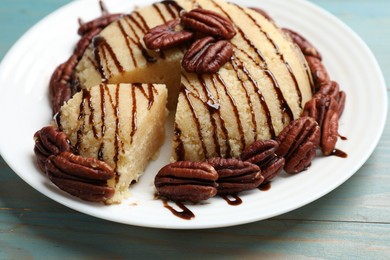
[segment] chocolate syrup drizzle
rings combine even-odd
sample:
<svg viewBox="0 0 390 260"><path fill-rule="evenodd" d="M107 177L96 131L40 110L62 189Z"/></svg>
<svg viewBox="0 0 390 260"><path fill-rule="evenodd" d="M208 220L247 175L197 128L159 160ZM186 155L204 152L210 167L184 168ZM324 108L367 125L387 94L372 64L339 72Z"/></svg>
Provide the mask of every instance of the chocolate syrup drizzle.
<svg viewBox="0 0 390 260"><path fill-rule="evenodd" d="M186 207L183 203L179 202L173 202L183 211L179 211L175 209L168 204L169 202L169 201L164 199L163 202L164 207L171 211L174 215L180 218L187 220L189 220L195 217L194 213Z"/></svg>
<svg viewBox="0 0 390 260"><path fill-rule="evenodd" d="M267 68L267 64L265 59L263 55L259 49L257 49L255 45L242 30L241 28L236 25L236 28L241 37L245 40L248 45L255 51L262 62L262 64L264 67L264 71L267 77L273 82L275 91L277 94L280 104L282 112L287 114L290 121L294 119L292 111L290 107L285 99L277 81L275 77L271 71ZM279 53L279 49L271 38L264 31L256 22L253 17L252 17L240 7L239 9L253 21L256 26L260 29L273 45L275 48L276 53ZM211 0L212 3L232 21L233 21L232 17L218 4L213 0Z"/></svg>
<svg viewBox="0 0 390 260"><path fill-rule="evenodd" d="M293 113L283 94L277 79L268 67L266 60L262 53L244 32L241 28L236 26L236 29L241 37L254 52L256 55L254 57L246 51L233 43L234 47L234 53L230 61L231 66L237 79L241 84L249 106L253 128L254 140L258 138L257 131L258 125L254 105L255 99L249 94L253 91L257 96L258 101L266 117L270 137L274 138L276 134L273 123L272 115L263 95L255 78L247 68L244 61L239 58L237 54L240 53L244 55L255 64L261 68L264 74L271 82L280 105L280 110L283 114L281 119L283 124L287 118L289 122L294 119ZM210 85L205 82L205 75L197 76L205 97L199 93L200 90L186 79L187 83L191 89L190 91L182 90L192 113L205 156L209 153L206 148L201 130L200 123L194 106L190 101L190 96L199 100L208 108L210 116L210 120L214 133L212 136L215 147L215 151L217 155L223 155L223 146L226 146L226 157L232 156L228 132L221 114L219 102L221 93L225 92L231 106L236 120L242 147L246 147L247 143L237 105L234 99L230 94L227 86L220 75L218 73L208 76L213 85L215 91L210 91ZM259 29L273 46L278 57L285 65L295 86L299 101L299 106L302 107L302 95L295 75L291 67L275 42L256 21L253 17L242 8L238 7ZM185 160L184 146L180 137L181 131L176 125L175 130L175 138L177 145L175 150L177 159ZM232 17L221 7L215 1L211 0L212 3L232 21ZM218 122L221 122L220 127L225 137L225 142L219 140L218 135ZM222 86L224 91L218 91L218 86ZM184 73L181 77L186 78Z"/></svg>
<svg viewBox="0 0 390 260"><path fill-rule="evenodd" d="M237 206L241 204L242 204L242 199L236 194L232 194L234 195L226 195L221 197L230 205L233 206Z"/></svg>
<svg viewBox="0 0 390 260"><path fill-rule="evenodd" d="M260 191L267 191L271 189L271 182L269 182L261 184L258 188Z"/></svg>
<svg viewBox="0 0 390 260"><path fill-rule="evenodd" d="M111 76L112 72L109 67L108 62L108 55L112 59L116 67L121 74L124 70L122 66L116 56L112 48L108 43L105 38L104 38L100 36L96 36L93 41L94 51L94 55L96 60L98 64L98 68L97 68L100 73L104 83L105 82L107 81L107 77L104 70L106 67L107 71L107 74ZM102 60L101 57L102 55L104 62L105 60L105 65L102 64Z"/></svg>
<svg viewBox="0 0 390 260"><path fill-rule="evenodd" d="M76 154L80 154L80 152L87 125L88 125L92 128L93 136L100 145L97 153L97 157L100 161L104 159L104 137L106 133L106 120L107 108L113 109L115 126L114 135L114 152L113 161L115 165L114 169L116 172L116 166L119 159L120 151L124 149L124 144L120 136L120 132L121 124L131 123L130 132L130 143L133 143L133 138L137 130L137 112L139 108L137 106L137 90L148 102L147 108L149 111L152 107L155 99L154 95L158 93L151 83L143 86L142 84L134 83L129 89L132 98L131 119L128 123L120 120L120 112L119 108L120 104L119 99L121 88L118 83L113 92L112 93L107 85L103 84L99 85L99 90L100 104L92 102L91 98L91 94L88 90L82 89L82 99L79 108L78 120L80 121L80 125L76 132L76 140L74 148ZM100 130L95 122L96 108L94 106L100 106L101 114L101 125Z"/></svg>
<svg viewBox="0 0 390 260"><path fill-rule="evenodd" d="M299 103L300 108L302 108L302 94L297 81L295 74L294 74L292 69L288 62L286 60L283 54L280 52L279 47L275 42L261 26L261 25L257 23L253 16L248 13L244 8L240 6L235 4L236 7L244 13L246 14L246 15L253 23L259 30L261 32L262 32L267 39L273 46L275 50L275 52L283 63L284 63L290 75L290 76L294 83L297 95L298 95Z"/></svg>
<svg viewBox="0 0 390 260"><path fill-rule="evenodd" d="M148 51L144 45L141 36L135 32L140 31L144 36L150 29L145 19L138 11L134 11L132 14L128 15L123 19L121 19L116 22L121 33L124 39L132 61L135 67L139 66L132 47L131 44L136 45L140 50L147 63L155 63L157 60ZM104 83L112 74L109 68L107 58L110 57L120 74L124 71L123 67L120 63L118 58L113 51L112 48L103 37L98 37L94 41L94 51L95 59L97 63L95 67L101 75ZM163 1L162 3L152 4L158 14L164 22L178 17L180 12L183 8L174 1ZM161 8L165 8L170 17L164 17L163 12ZM165 59L165 52L159 51L160 58ZM103 61L106 64L102 64Z"/></svg>

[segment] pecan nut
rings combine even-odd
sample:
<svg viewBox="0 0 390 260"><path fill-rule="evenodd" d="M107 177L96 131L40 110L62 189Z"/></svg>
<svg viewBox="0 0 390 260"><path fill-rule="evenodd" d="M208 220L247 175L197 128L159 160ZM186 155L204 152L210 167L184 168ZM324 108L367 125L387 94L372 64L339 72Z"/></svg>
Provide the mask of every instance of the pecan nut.
<svg viewBox="0 0 390 260"><path fill-rule="evenodd" d="M344 91L340 91L338 97L338 114L339 118L341 117L344 111L346 100L346 93Z"/></svg>
<svg viewBox="0 0 390 260"><path fill-rule="evenodd" d="M154 50L162 50L178 46L189 41L194 37L194 33L186 30L182 27L180 23L180 19L175 19L167 22L161 25L155 27L151 29L145 34L143 39L145 44L147 48Z"/></svg>
<svg viewBox="0 0 390 260"><path fill-rule="evenodd" d="M199 74L206 73L210 73L210 74L218 72L221 67L230 59L233 53L233 48L231 44L227 41L221 40L217 41L213 38L209 36L196 41L191 46L184 56L182 61L182 65L184 69L188 72L195 72Z"/></svg>
<svg viewBox="0 0 390 260"><path fill-rule="evenodd" d="M314 96L318 96L325 95L330 96L336 99L336 100L338 99L339 91L340 91L338 82L332 81L328 81L321 85L317 91Z"/></svg>
<svg viewBox="0 0 390 260"><path fill-rule="evenodd" d="M305 38L301 35L294 31L286 28L283 28L282 30L289 35L293 42L300 48L302 52L306 57L309 56L315 57L321 61L322 60L322 56L319 51L315 48L313 44L311 43Z"/></svg>
<svg viewBox="0 0 390 260"><path fill-rule="evenodd" d="M74 196L86 201L95 202L103 202L113 197L115 192L113 188L102 185L93 184L67 179L58 178L54 176L49 176L50 180L59 188L64 191Z"/></svg>
<svg viewBox="0 0 390 260"><path fill-rule="evenodd" d="M320 129L317 122L313 118L307 117L302 117L290 122L289 125L284 128L278 137L279 147L276 151L277 156L282 156L286 159L284 169L287 173L292 174L300 172L306 169L310 166L312 159L315 157L316 151L315 151L319 144L320 140Z"/></svg>
<svg viewBox="0 0 390 260"><path fill-rule="evenodd" d="M107 163L98 160L94 158L78 156L69 152L63 152L57 155L51 155L46 162L46 172L49 178L56 186L72 195L88 201L101 202L111 198L114 194L114 189L107 186L107 180L108 180L114 177L115 173L111 167Z"/></svg>
<svg viewBox="0 0 390 260"><path fill-rule="evenodd" d="M71 146L70 141L65 134L66 133L61 132L56 128L52 126L46 126L41 129L34 134L34 142L35 140L34 152L36 156L38 165L40 169L44 172L45 170L45 164L48 157L52 155L56 155L62 152L71 152Z"/></svg>
<svg viewBox="0 0 390 260"><path fill-rule="evenodd" d="M103 29L104 28L111 23L119 19L124 15L122 14L106 14L108 15L103 15L100 17L85 23L80 23L80 26L77 33L81 36L85 35L85 34L94 29L99 28Z"/></svg>
<svg viewBox="0 0 390 260"><path fill-rule="evenodd" d="M72 95L78 91L77 81L74 76L74 70L82 56L94 37L106 26L111 22L117 19L122 15L118 14L114 14L112 15L105 15L90 22L81 25L79 29L79 34L83 35L77 43L73 53L67 61L59 65L52 74L49 85L49 96L52 109L53 115L58 112L63 104L72 97Z"/></svg>
<svg viewBox="0 0 390 260"><path fill-rule="evenodd" d="M260 167L262 174L264 178L264 182L269 182L281 172L283 168L285 163L285 159L276 155L275 153L279 146L279 143L276 141L271 139L263 141L260 140L255 142L244 150L241 155L241 159L249 162L255 164Z"/></svg>
<svg viewBox="0 0 390 260"><path fill-rule="evenodd" d="M190 11L191 12L186 12L181 15L181 22L185 27L204 34L212 36L218 39L230 39L234 37L236 33L233 25L230 20L220 14L213 11L199 8L197 8Z"/></svg>
<svg viewBox="0 0 390 260"><path fill-rule="evenodd" d="M338 136L338 103L333 97L325 95L317 95L307 102L302 113L303 116L307 116L311 117L316 120L321 130L320 144L323 155L330 155L335 148Z"/></svg>
<svg viewBox="0 0 390 260"><path fill-rule="evenodd" d="M262 176L260 168L256 165L249 162L245 162L237 159L231 158L228 159L224 158L211 158L206 161L214 167L218 174L218 195L229 195L236 194L243 191L252 189L256 188L264 181L264 177Z"/></svg>
<svg viewBox="0 0 390 260"><path fill-rule="evenodd" d="M95 28L91 29L82 36L77 43L73 53L77 58L78 60L81 59L85 51L89 46L95 36L99 34L102 30L102 28L98 27L99 28Z"/></svg>
<svg viewBox="0 0 390 260"><path fill-rule="evenodd" d="M55 70L50 80L49 87L49 95L50 101L52 108L53 115L59 112L60 108L65 102L71 98L72 94L72 84L71 86L73 70L77 63L77 58L73 55L64 63L59 65Z"/></svg>
<svg viewBox="0 0 390 260"><path fill-rule="evenodd" d="M214 168L209 164L205 162L178 161L167 165L160 169L155 178L155 186L159 194L173 201L184 201L197 202L211 198L217 194L217 185L216 181L218 178L218 174Z"/></svg>
<svg viewBox="0 0 390 260"><path fill-rule="evenodd" d="M344 91L340 91L338 83L334 81L330 81L323 84L322 84L314 96L315 97L325 95L333 97L337 102L338 104L338 112L339 118L340 118L343 112L345 106L346 96L345 92Z"/></svg>
<svg viewBox="0 0 390 260"><path fill-rule="evenodd" d="M313 77L314 83L316 90L320 88L321 85L326 83L331 80L330 79L329 75L325 67L321 61L321 60L315 57L311 56L305 56L306 60L308 64Z"/></svg>

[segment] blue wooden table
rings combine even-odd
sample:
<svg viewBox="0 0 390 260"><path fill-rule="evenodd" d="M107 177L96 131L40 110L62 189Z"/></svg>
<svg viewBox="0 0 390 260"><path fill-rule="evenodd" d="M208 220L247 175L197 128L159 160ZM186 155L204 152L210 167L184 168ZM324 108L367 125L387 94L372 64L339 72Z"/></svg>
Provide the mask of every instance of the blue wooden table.
<svg viewBox="0 0 390 260"><path fill-rule="evenodd" d="M264 221L228 228L185 231L152 229L122 225L94 218L69 209L45 197L22 181L0 157L0 259L50 258L149 258L163 256L167 258L196 258L203 257L252 259L261 257L276 258L333 258L390 259L390 127L387 121L386 128L377 148L369 159L355 175L337 189L320 199L304 207L286 214ZM378 60L388 85L390 81L390 0L384 0L311 0L316 4L333 13L358 33L373 51ZM4 56L13 43L28 29L43 17L59 7L69 2L69 0L0 0L0 59Z"/></svg>

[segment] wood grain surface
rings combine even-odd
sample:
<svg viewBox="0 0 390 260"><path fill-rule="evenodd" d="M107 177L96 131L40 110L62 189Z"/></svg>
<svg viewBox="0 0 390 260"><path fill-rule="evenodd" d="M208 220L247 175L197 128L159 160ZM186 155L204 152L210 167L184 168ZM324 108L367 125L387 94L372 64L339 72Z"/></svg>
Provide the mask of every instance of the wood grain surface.
<svg viewBox="0 0 390 260"><path fill-rule="evenodd" d="M168 259L198 259L202 257L225 259L257 259L261 258L286 259L390 259L390 128L388 119L385 130L378 146L370 158L356 174L340 187L318 200L302 208L268 220L227 228L196 230L165 230L136 227L114 223L88 216L67 208L43 196L25 183L0 159L0 259L63 259L110 259L123 258L148 259L160 257ZM327 0L312 0L312 2L322 7L339 18L353 29L369 46L378 60L388 85L390 81L390 0L351 0L347 1ZM0 59L19 37L35 23L70 0L0 0Z"/></svg>

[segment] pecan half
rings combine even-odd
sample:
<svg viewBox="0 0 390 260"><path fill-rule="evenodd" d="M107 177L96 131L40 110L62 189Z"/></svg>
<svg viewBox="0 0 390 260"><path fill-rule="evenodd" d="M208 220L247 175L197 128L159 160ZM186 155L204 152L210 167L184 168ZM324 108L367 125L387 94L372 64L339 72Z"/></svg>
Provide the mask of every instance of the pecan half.
<svg viewBox="0 0 390 260"><path fill-rule="evenodd" d="M49 157L46 163L46 172L49 178L56 186L74 196L76 196L84 200L98 202L102 202L112 197L115 191L113 188L107 186L107 180L113 178L115 174L112 168L106 163L93 158L75 155L69 152L63 152L57 155L53 155Z"/></svg>
<svg viewBox="0 0 390 260"><path fill-rule="evenodd" d="M311 56L316 58L320 60L321 61L322 60L322 56L319 51L315 48L313 44L312 44L305 38L301 35L294 31L286 28L283 28L282 30L289 35L294 43L301 49L302 53L306 56Z"/></svg>
<svg viewBox="0 0 390 260"><path fill-rule="evenodd" d="M338 103L333 97L325 95L317 95L310 100L306 103L301 116L307 116L311 117L316 120L321 130L321 134L320 143L321 149L324 155L330 155L335 148L338 136Z"/></svg>
<svg viewBox="0 0 390 260"><path fill-rule="evenodd" d="M344 111L346 99L346 93L344 91L340 91L338 97L338 114L339 118L341 117Z"/></svg>
<svg viewBox="0 0 390 260"><path fill-rule="evenodd" d="M319 96L326 95L333 97L338 103L338 110L339 118L340 118L344 109L345 105L346 95L344 91L340 91L338 83L334 81L330 81L323 84L322 84L314 96L315 97Z"/></svg>
<svg viewBox="0 0 390 260"><path fill-rule="evenodd" d="M224 158L212 158L207 160L207 163L211 164L215 169L218 173L218 195L227 195L236 194L243 191L252 189L256 188L264 181L264 177L262 176L260 168L256 165L249 162L245 162L237 159L231 158L228 159Z"/></svg>
<svg viewBox="0 0 390 260"><path fill-rule="evenodd" d="M119 19L124 15L122 14L106 14L108 15L103 15L100 17L85 23L80 23L80 26L77 33L81 36L85 35L88 32L97 28L104 28L111 23Z"/></svg>
<svg viewBox="0 0 390 260"><path fill-rule="evenodd" d="M102 28L98 27L100 28L95 28L91 29L82 36L77 43L75 48L74 51L74 55L79 59L77 60L81 59L85 51L88 47L92 41L95 36L99 34L102 30Z"/></svg>
<svg viewBox="0 0 390 260"><path fill-rule="evenodd" d="M182 65L184 69L188 72L195 72L199 74L208 73L212 74L218 72L221 67L230 59L233 53L233 49L231 44L227 41L221 40L217 41L213 38L209 36L196 41L191 46L184 56L182 61Z"/></svg>
<svg viewBox="0 0 390 260"><path fill-rule="evenodd" d="M49 96L52 108L53 115L59 112L60 109L63 104L72 97L72 95L78 91L76 87L74 75L74 70L82 56L92 40L101 30L100 28L96 28L89 31L79 40L75 48L73 53L67 61L61 64L56 68L51 77L49 85Z"/></svg>
<svg viewBox="0 0 390 260"><path fill-rule="evenodd" d="M155 27L151 29L145 34L143 39L145 44L147 48L154 50L162 50L178 46L189 41L194 37L194 33L186 30L182 27L180 23L180 19L175 19L167 22L161 25Z"/></svg>
<svg viewBox="0 0 390 260"><path fill-rule="evenodd" d="M279 147L275 153L279 156L283 156L286 161L284 169L287 173L291 174L300 172L306 169L310 166L312 160L315 156L316 152L315 151L319 144L320 138L320 129L317 122L313 118L307 117L302 117L290 122L288 126L286 126L278 136Z"/></svg>
<svg viewBox="0 0 390 260"><path fill-rule="evenodd" d="M276 155L275 153L279 146L279 143L276 141L271 139L263 141L260 140L255 142L244 150L241 155L241 159L248 162L258 165L264 178L264 182L268 182L278 175L282 170L285 163L285 159Z"/></svg>
<svg viewBox="0 0 390 260"><path fill-rule="evenodd" d="M78 60L76 56L72 55L65 63L61 64L57 67L52 75L49 85L49 96L52 108L53 115L59 112L60 109L64 102L70 99L72 95L72 76L74 68L77 64Z"/></svg>
<svg viewBox="0 0 390 260"><path fill-rule="evenodd" d="M197 8L190 11L191 12L186 12L181 15L181 22L185 27L204 34L212 36L218 39L230 39L234 37L236 33L233 25L230 20L220 14L213 11L199 8Z"/></svg>
<svg viewBox="0 0 390 260"><path fill-rule="evenodd" d="M58 112L63 104L72 97L72 95L78 91L77 81L74 77L74 70L82 56L94 37L105 27L111 22L120 17L120 14L116 14L112 15L105 15L80 26L78 34L83 35L77 43L73 53L67 61L59 65L52 74L49 85L49 96L52 109L53 115Z"/></svg>
<svg viewBox="0 0 390 260"><path fill-rule="evenodd" d="M38 165L43 172L45 172L45 164L48 157L52 155L56 155L62 152L67 152L71 151L71 147L70 142L65 133L61 132L56 128L52 126L46 126L41 129L34 134L34 142L35 140L34 152L36 156Z"/></svg>
<svg viewBox="0 0 390 260"><path fill-rule="evenodd" d="M218 178L218 174L214 168L209 164L205 162L178 161L164 166L158 173L155 178L155 186L159 194L173 201L184 201L197 202L211 198L217 194L217 185L216 181Z"/></svg>
<svg viewBox="0 0 390 260"><path fill-rule="evenodd" d="M339 89L339 85L337 82L333 81L328 81L321 85L315 94L315 96L325 95L330 96L336 99L336 100L338 99Z"/></svg>
<svg viewBox="0 0 390 260"><path fill-rule="evenodd" d="M329 75L325 67L321 61L321 60L315 57L309 56L304 57L306 58L308 64L313 77L314 83L316 90L320 88L321 85L326 83L331 80L330 79Z"/></svg>
<svg viewBox="0 0 390 260"><path fill-rule="evenodd" d="M260 8L256 7L251 7L249 8L259 13L263 16L268 20L271 22L275 22L274 21L272 18L267 12Z"/></svg>

